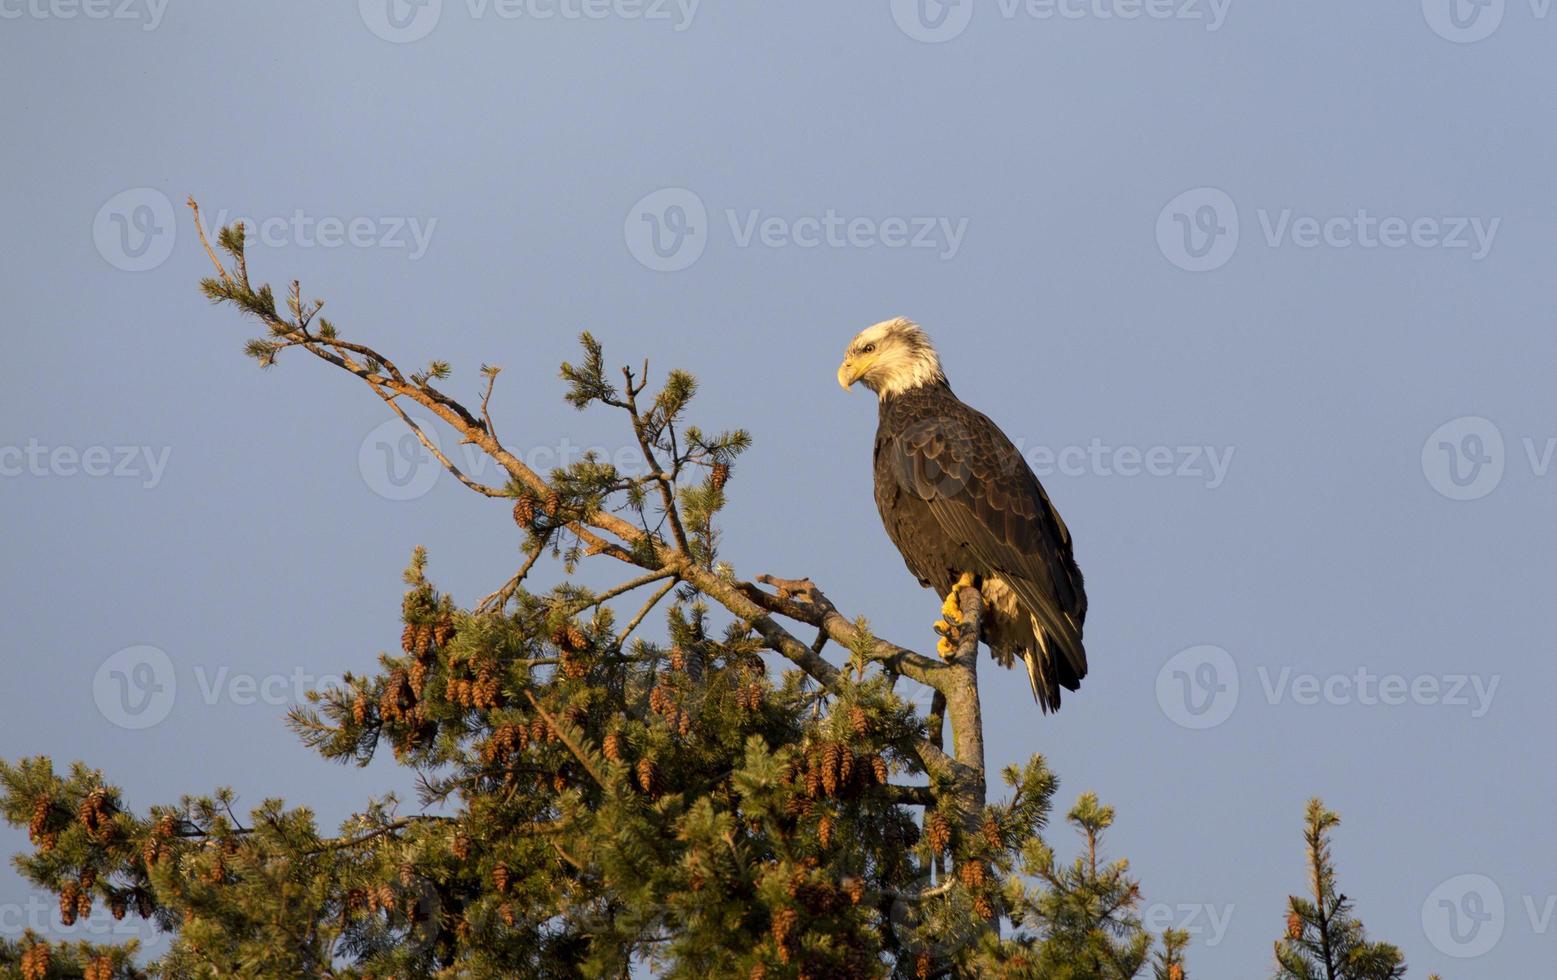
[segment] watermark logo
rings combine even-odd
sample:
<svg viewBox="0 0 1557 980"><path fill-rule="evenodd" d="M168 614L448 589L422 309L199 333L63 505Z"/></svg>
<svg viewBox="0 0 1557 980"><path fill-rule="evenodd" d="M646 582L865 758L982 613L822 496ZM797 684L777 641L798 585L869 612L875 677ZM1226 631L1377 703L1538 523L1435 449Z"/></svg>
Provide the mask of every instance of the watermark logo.
<svg viewBox="0 0 1557 980"><path fill-rule="evenodd" d="M359 0L359 12L365 25L375 36L392 43L410 43L426 37L438 24L442 11L442 0Z"/></svg>
<svg viewBox="0 0 1557 980"><path fill-rule="evenodd" d="M677 33L690 29L701 0L465 0L463 7L472 21L484 21L490 17L504 21L524 21L536 23L598 21L613 19L626 21L669 22ZM437 26L442 15L443 0L359 0L359 11L364 23L374 35L386 41L399 44L414 42L428 36Z"/></svg>
<svg viewBox="0 0 1557 980"><path fill-rule="evenodd" d="M1160 933L1173 928L1188 933L1199 946L1218 947L1225 937L1235 910L1234 904L1180 903L1167 903L1159 902L1145 906L1141 911L1142 924L1152 932Z"/></svg>
<svg viewBox="0 0 1557 980"><path fill-rule="evenodd" d="M1168 203L1159 214L1156 226L1156 237L1160 251L1175 266L1190 272L1206 272L1221 268L1231 259L1238 246L1240 234L1239 215L1236 205L1227 193L1215 187L1199 187L1181 193Z"/></svg>
<svg viewBox="0 0 1557 980"><path fill-rule="evenodd" d="M725 208L722 221L736 249L756 248L933 250L941 261L949 261L959 253L969 219L926 215L850 216L829 207L813 214L777 215L758 209ZM697 194L685 188L665 188L644 196L629 209L622 232L629 251L642 265L654 271L671 272L687 268L702 256L717 225L711 221L706 205Z"/></svg>
<svg viewBox="0 0 1557 980"><path fill-rule="evenodd" d="M370 431L359 447L358 468L365 483L374 493L388 500L402 501L420 498L433 489L444 467L402 420L397 417L385 421ZM426 418L413 418L415 423L433 444L441 449L436 429Z"/></svg>
<svg viewBox="0 0 1557 980"><path fill-rule="evenodd" d="M673 187L657 190L640 199L629 211L624 226L624 238L630 252L639 263L654 271L673 272L688 268L701 257L708 243L709 226L707 209L700 197L690 189Z"/></svg>
<svg viewBox="0 0 1557 980"><path fill-rule="evenodd" d="M912 40L924 43L939 43L951 40L962 34L972 21L974 0L891 0L891 14L899 29Z"/></svg>
<svg viewBox="0 0 1557 980"><path fill-rule="evenodd" d="M1263 664L1257 670L1265 700L1273 706L1288 700L1302 706L1325 704L1335 706L1394 707L1407 705L1469 708L1471 718L1481 719L1489 712L1501 681L1501 675L1443 674L1420 674L1409 677L1399 674L1377 674L1364 665L1351 672L1322 675L1296 672L1288 665L1275 672Z"/></svg>
<svg viewBox="0 0 1557 980"><path fill-rule="evenodd" d="M1104 22L1141 20L1200 22L1208 32L1218 32L1225 22L1232 0L995 0L986 7L1002 20L1009 22L1023 19L1038 22L1096 20ZM954 39L965 31L971 21L977 0L891 0L891 14L900 31L913 40L925 43L940 43Z"/></svg>
<svg viewBox="0 0 1557 980"><path fill-rule="evenodd" d="M425 256L438 223L437 217L395 216L313 216L297 208L289 215L273 215L260 218L233 216L227 209L223 209L209 215L201 213L202 229L208 239L215 241L222 226L243 224L246 246L317 248L334 249L344 247L407 250L409 260L414 261Z"/></svg>
<svg viewBox="0 0 1557 980"><path fill-rule="evenodd" d="M1026 446L1025 439L1017 439L1016 446L1036 476L1047 477L1057 474L1065 477L1186 478L1200 480L1206 489L1214 490L1222 486L1227 478L1236 447L1208 445L1160 445L1144 446L1107 444L1099 437L1094 437L1085 445L1070 445L1057 448L1044 445Z"/></svg>
<svg viewBox="0 0 1557 980"><path fill-rule="evenodd" d="M79 17L91 20L141 21L141 30L147 32L157 29L164 17L169 0L0 0L0 20L15 20L25 18L37 20L73 20Z"/></svg>
<svg viewBox="0 0 1557 980"><path fill-rule="evenodd" d="M1364 207L1348 213L1310 213L1289 206L1277 209L1259 208L1255 210L1261 240L1270 249L1385 250L1415 249L1467 253L1472 262L1480 262L1490 255L1503 220L1498 217L1446 215L1407 216L1374 214ZM1200 187L1179 194L1162 209L1156 221L1156 237L1160 251L1174 265L1189 272L1206 272L1225 266L1240 245L1240 211L1228 193L1215 187Z"/></svg>
<svg viewBox="0 0 1557 980"><path fill-rule="evenodd" d="M1477 416L1463 416L1446 422L1435 430L1423 444L1421 455L1422 470L1429 484L1441 495L1452 500L1474 500L1489 495L1501 482L1506 466L1504 440L1498 427L1488 419Z"/></svg>
<svg viewBox="0 0 1557 980"><path fill-rule="evenodd" d="M1424 933L1433 946L1445 955L1457 958L1469 958L1482 955L1492 950L1502 937L1506 919L1504 898L1498 885L1489 877L1479 874L1462 874L1442 882L1430 892L1422 906L1421 917Z"/></svg>
<svg viewBox="0 0 1557 980"><path fill-rule="evenodd" d="M1496 31L1505 16L1506 0L1422 0L1423 14L1429 26L1439 36L1454 43L1467 44L1484 40Z"/></svg>
<svg viewBox="0 0 1557 980"><path fill-rule="evenodd" d="M98 252L111 266L126 272L148 271L161 265L172 253L176 239L176 212L169 198L158 189L142 187L123 191L106 201L97 212L92 225L93 240Z"/></svg>
<svg viewBox="0 0 1557 980"><path fill-rule="evenodd" d="M1181 651L1168 660L1159 671L1156 682L1156 693L1159 706L1170 720L1184 728L1200 730L1216 727L1231 717L1239 698L1239 675L1233 658L1225 649L1211 645L1199 645Z"/></svg>
<svg viewBox="0 0 1557 980"><path fill-rule="evenodd" d="M104 661L97 670L93 680L93 697L99 711L105 719L122 728L136 730L152 727L165 719L172 709L177 694L177 678L171 659L161 649L147 645L136 645L119 650Z"/></svg>
<svg viewBox="0 0 1557 980"><path fill-rule="evenodd" d="M69 478L79 476L92 478L139 479L143 489L155 489L160 483L169 461L172 447L92 445L80 448L66 445L48 447L35 438L29 438L24 445L0 446L0 478Z"/></svg>

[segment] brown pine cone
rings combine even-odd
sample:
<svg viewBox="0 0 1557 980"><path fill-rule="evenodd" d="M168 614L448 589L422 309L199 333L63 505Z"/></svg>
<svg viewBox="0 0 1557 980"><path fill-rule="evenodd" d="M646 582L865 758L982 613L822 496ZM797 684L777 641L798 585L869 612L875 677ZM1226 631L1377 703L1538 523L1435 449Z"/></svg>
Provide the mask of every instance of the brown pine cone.
<svg viewBox="0 0 1557 980"><path fill-rule="evenodd" d="M868 714L862 707L855 705L849 711L851 727L856 735L862 737L866 736L869 731L869 719Z"/></svg>
<svg viewBox="0 0 1557 980"><path fill-rule="evenodd" d="M52 801L47 797L41 797L34 803L29 826L29 838L35 844L43 837L52 806Z"/></svg>
<svg viewBox="0 0 1557 980"><path fill-rule="evenodd" d="M714 464L711 469L710 480L711 487L717 492L721 492L727 483L730 473L730 468L726 463L720 462Z"/></svg>
<svg viewBox="0 0 1557 980"><path fill-rule="evenodd" d="M992 815L987 815L982 825L981 830L987 844L993 849L1000 850L1003 846L998 820Z"/></svg>
<svg viewBox="0 0 1557 980"><path fill-rule="evenodd" d="M559 511L561 506L561 499L560 495L557 491L553 490L548 495L545 501L544 508L546 514L550 517L555 517Z"/></svg>
<svg viewBox="0 0 1557 980"><path fill-rule="evenodd" d="M948 821L939 811L934 811L927 817L926 836L932 852L938 854L945 853L950 843L951 837L951 831Z"/></svg>
<svg viewBox="0 0 1557 980"><path fill-rule="evenodd" d="M602 752L609 761L618 762L622 761L622 738L619 732L612 731L605 736L602 747Z"/></svg>
<svg viewBox="0 0 1557 980"><path fill-rule="evenodd" d="M636 769L638 784L643 792L650 795L657 795L659 790L660 776L657 764L652 758L646 757L638 762Z"/></svg>
<svg viewBox="0 0 1557 980"><path fill-rule="evenodd" d="M979 859L972 859L963 863L958 869L959 878L964 886L971 891L982 887L986 878L984 862Z"/></svg>
<svg viewBox="0 0 1557 980"><path fill-rule="evenodd" d="M830 847L833 825L833 821L831 815L824 815L820 820L818 824L818 839L821 847L825 849Z"/></svg>
<svg viewBox="0 0 1557 980"><path fill-rule="evenodd" d="M835 796L839 786L839 772L841 761L841 754L839 746L835 743L827 743L823 750L821 774L823 792L829 797Z"/></svg>
<svg viewBox="0 0 1557 980"><path fill-rule="evenodd" d="M784 908L772 914L771 933L778 950L781 962L789 964L791 953L788 944L790 935L798 923L798 912L791 908Z"/></svg>
<svg viewBox="0 0 1557 980"><path fill-rule="evenodd" d="M820 771L816 768L808 768L805 773L805 789L807 797L814 799L821 791L821 776Z"/></svg>
<svg viewBox="0 0 1557 980"><path fill-rule="evenodd" d="M491 874L493 885L500 894L507 894L511 880L511 871L505 863L499 863L493 870Z"/></svg>
<svg viewBox="0 0 1557 980"><path fill-rule="evenodd" d="M533 525L536 513L534 498L526 494L517 499L513 508L513 519L518 526L528 529Z"/></svg>
<svg viewBox="0 0 1557 980"><path fill-rule="evenodd" d="M77 919L78 900L81 894L78 883L73 880L67 880L62 887L59 898L59 908L62 923L67 926L73 925Z"/></svg>
<svg viewBox="0 0 1557 980"><path fill-rule="evenodd" d="M452 619L444 618L434 624L432 637L434 645L440 648L446 646L453 638L456 631Z"/></svg>
<svg viewBox="0 0 1557 980"><path fill-rule="evenodd" d="M872 754L871 759L871 766L876 782L883 785L887 784L890 775L888 765L885 760L879 755Z"/></svg>
<svg viewBox="0 0 1557 980"><path fill-rule="evenodd" d="M403 651L408 654L414 652L417 632L416 626L410 623L406 623L402 631L401 643Z"/></svg>

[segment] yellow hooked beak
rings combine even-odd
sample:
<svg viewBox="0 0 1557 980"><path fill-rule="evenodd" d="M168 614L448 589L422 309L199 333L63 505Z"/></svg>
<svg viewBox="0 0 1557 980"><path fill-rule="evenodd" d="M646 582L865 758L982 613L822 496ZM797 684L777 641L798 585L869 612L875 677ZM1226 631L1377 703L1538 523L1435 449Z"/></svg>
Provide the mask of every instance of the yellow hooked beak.
<svg viewBox="0 0 1557 980"><path fill-rule="evenodd" d="M869 357L857 360L852 357L846 357L838 369L837 377L841 387L846 391L864 375L869 367Z"/></svg>

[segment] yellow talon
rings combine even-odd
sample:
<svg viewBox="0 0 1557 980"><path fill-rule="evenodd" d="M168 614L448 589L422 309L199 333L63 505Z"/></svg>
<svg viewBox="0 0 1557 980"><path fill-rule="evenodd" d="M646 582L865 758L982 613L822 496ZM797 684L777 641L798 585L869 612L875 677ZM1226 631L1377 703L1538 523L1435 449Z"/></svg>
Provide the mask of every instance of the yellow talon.
<svg viewBox="0 0 1557 980"><path fill-rule="evenodd" d="M961 618L960 613L960 606L958 600L958 589L954 587L948 594L941 608L942 615L947 623L959 623Z"/></svg>
<svg viewBox="0 0 1557 980"><path fill-rule="evenodd" d="M974 586L974 575L970 572L963 572L944 599L941 611L944 618L933 625L939 636L936 649L944 659L956 650L956 644L949 638L959 632L962 619L958 599L961 589Z"/></svg>

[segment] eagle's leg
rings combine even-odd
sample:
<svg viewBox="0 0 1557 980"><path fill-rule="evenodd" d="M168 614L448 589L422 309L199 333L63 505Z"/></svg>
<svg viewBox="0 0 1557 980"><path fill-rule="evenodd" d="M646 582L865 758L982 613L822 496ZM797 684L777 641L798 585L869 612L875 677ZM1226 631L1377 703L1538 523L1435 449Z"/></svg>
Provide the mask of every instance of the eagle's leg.
<svg viewBox="0 0 1557 980"><path fill-rule="evenodd" d="M945 599L941 610L943 618L934 624L934 628L938 635L937 651L944 659L956 650L956 644L949 638L957 633L962 618L958 599L961 589L973 587L975 583L975 576L970 572L963 572L959 578L952 586Z"/></svg>

